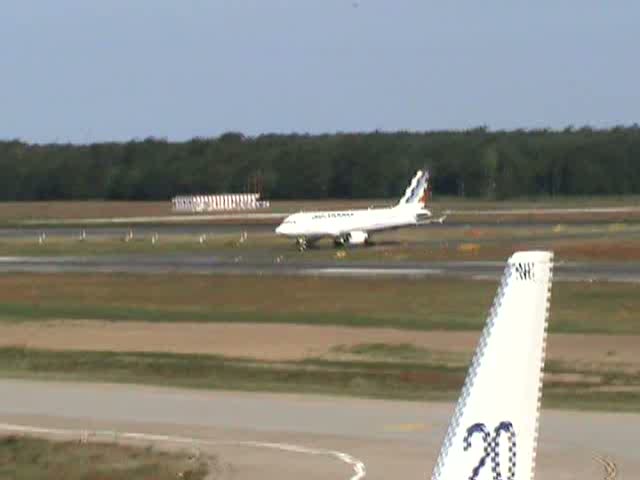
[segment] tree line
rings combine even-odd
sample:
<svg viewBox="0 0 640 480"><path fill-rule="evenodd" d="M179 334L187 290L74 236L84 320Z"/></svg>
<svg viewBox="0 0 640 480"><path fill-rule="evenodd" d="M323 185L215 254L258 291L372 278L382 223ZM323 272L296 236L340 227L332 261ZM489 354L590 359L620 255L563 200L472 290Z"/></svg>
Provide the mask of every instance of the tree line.
<svg viewBox="0 0 640 480"><path fill-rule="evenodd" d="M432 171L434 192L438 194L502 199L527 196L640 194L640 126L607 129L569 128L561 131L541 130L493 131L481 128L466 131L342 133L328 135L266 135L248 137L232 132L213 138L197 138L183 142L169 142L163 139L151 138L123 143L98 143L86 145L60 144L39 145L16 141L0 141L0 200L64 200L71 199L164 200L180 194L239 192L258 189L269 199L320 198L384 198L400 196L415 170L427 165Z"/></svg>

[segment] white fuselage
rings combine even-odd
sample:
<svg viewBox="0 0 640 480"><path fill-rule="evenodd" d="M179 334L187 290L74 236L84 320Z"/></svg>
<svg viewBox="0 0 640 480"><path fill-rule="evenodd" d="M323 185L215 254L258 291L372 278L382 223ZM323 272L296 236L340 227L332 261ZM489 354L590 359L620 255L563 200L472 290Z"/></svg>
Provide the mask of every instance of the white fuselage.
<svg viewBox="0 0 640 480"><path fill-rule="evenodd" d="M416 225L420 216L430 216L430 211L408 206L397 206L392 208L386 208L338 211L325 211L297 213L286 218L276 230L276 234L297 238L316 239L324 237L330 237L339 238L353 232L363 232L367 233Z"/></svg>

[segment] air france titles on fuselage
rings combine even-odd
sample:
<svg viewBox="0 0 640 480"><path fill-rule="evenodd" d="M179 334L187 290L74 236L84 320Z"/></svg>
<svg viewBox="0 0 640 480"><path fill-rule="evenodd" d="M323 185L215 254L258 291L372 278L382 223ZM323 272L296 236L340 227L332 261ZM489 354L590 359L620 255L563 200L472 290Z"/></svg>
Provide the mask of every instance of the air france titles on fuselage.
<svg viewBox="0 0 640 480"><path fill-rule="evenodd" d="M354 214L351 212L329 212L331 213L316 214L312 216L312 220L327 219L332 218L336 218L353 217Z"/></svg>

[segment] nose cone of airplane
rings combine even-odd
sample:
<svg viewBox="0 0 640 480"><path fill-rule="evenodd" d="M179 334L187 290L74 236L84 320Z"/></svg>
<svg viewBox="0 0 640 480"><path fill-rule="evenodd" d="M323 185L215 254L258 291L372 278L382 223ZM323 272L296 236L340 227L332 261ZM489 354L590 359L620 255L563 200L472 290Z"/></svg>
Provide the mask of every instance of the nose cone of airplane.
<svg viewBox="0 0 640 480"><path fill-rule="evenodd" d="M287 236L291 236L294 232L295 229L293 223L288 216L275 230L275 233L278 235Z"/></svg>

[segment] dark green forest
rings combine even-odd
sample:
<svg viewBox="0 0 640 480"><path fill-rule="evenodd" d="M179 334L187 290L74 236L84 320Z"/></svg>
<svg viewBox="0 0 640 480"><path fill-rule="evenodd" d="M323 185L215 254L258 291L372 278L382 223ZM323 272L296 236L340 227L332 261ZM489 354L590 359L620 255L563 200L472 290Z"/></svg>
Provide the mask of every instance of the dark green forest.
<svg viewBox="0 0 640 480"><path fill-rule="evenodd" d="M640 126L603 130L590 129L491 131L482 128L464 131L375 133L320 135L269 135L246 137L238 133L228 133L216 138L198 138L183 142L171 142L156 138L120 143L31 145L20 141L0 141L0 200L54 200L73 199L164 200L178 194L227 192L241 192L261 188L266 199L309 198L378 198L399 196L416 169L426 165L432 170L434 192L440 194L501 199L530 196L640 194Z"/></svg>

